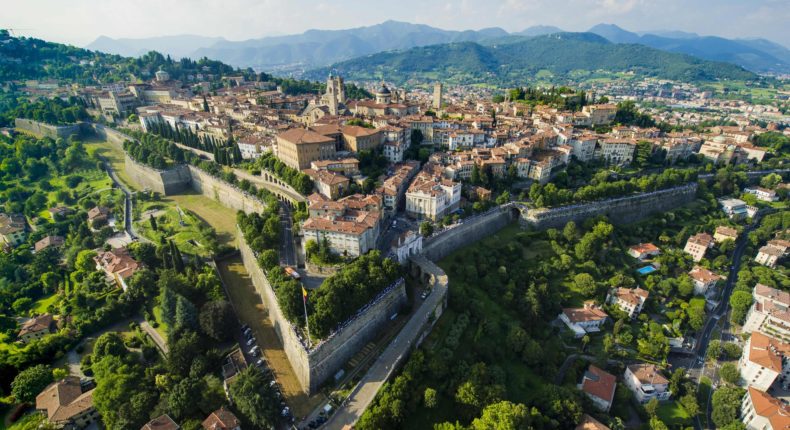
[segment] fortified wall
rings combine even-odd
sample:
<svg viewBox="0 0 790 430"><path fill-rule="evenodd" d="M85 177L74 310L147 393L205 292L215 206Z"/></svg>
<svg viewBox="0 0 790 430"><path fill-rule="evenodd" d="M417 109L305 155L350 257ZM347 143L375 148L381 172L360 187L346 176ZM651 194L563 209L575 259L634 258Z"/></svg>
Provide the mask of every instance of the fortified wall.
<svg viewBox="0 0 790 430"><path fill-rule="evenodd" d="M70 125L53 125L23 118L15 118L15 127L21 130L27 131L37 135L53 138L67 138L74 134L80 134L80 125L76 124Z"/></svg>
<svg viewBox="0 0 790 430"><path fill-rule="evenodd" d="M456 250L494 234L512 222L515 218L514 212L507 206L495 208L488 212L472 218L465 219L462 224L445 231L438 233L431 237L424 240L422 254L432 261L438 261Z"/></svg>
<svg viewBox="0 0 790 430"><path fill-rule="evenodd" d="M211 199L218 201L225 206L235 210L240 210L248 214L253 212L262 213L266 206L264 202L257 197L221 179L217 178L194 166L188 164L187 168L191 178L191 187L196 191Z"/></svg>
<svg viewBox="0 0 790 430"><path fill-rule="evenodd" d="M351 357L375 337L387 324L391 315L399 311L407 301L405 283L402 279L388 288L372 301L338 331L308 351L280 309L275 293L259 265L252 249L246 244L241 231L236 231L243 263L251 277L256 290L261 297L268 311L269 319L282 343L290 363L303 389L310 394L316 392L321 385L345 365Z"/></svg>
<svg viewBox="0 0 790 430"><path fill-rule="evenodd" d="M165 170L160 170L149 167L135 161L126 153L125 158L124 169L128 176L143 187L159 193L163 195L170 195L182 193L189 188L192 181L190 170L184 165L177 165Z"/></svg>
<svg viewBox="0 0 790 430"><path fill-rule="evenodd" d="M592 217L603 215L616 223L629 223L638 221L654 213L669 210L692 202L695 198L698 186L696 182L667 189L625 197L618 198L582 204L546 209L534 209L522 210L521 225L529 225L538 229L555 228L562 228L568 221L580 222Z"/></svg>

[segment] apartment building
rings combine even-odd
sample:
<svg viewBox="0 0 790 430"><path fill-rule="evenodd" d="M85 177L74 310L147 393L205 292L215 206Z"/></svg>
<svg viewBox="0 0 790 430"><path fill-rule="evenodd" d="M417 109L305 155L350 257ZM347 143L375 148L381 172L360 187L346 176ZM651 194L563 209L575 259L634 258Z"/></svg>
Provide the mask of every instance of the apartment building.
<svg viewBox="0 0 790 430"><path fill-rule="evenodd" d="M747 430L785 430L790 428L790 406L778 399L763 391L761 391L753 387L749 387L741 405L741 419Z"/></svg>
<svg viewBox="0 0 790 430"><path fill-rule="evenodd" d="M701 261L704 257L708 249L713 247L714 244L714 240L712 236L706 233L699 233L688 238L683 251L690 254L695 262Z"/></svg>
<svg viewBox="0 0 790 430"><path fill-rule="evenodd" d="M723 279L723 277L703 267L695 265L689 274L694 284L694 294L699 295L706 295L710 289L715 286L718 281Z"/></svg>
<svg viewBox="0 0 790 430"><path fill-rule="evenodd" d="M436 174L423 169L416 177L406 192L406 211L408 215L420 219L426 219L435 220L439 219L459 208L462 186L459 182L441 178L441 174Z"/></svg>
<svg viewBox="0 0 790 430"><path fill-rule="evenodd" d="M738 364L743 384L757 389L761 391L767 391L781 374L784 388L788 387L790 372L790 364L788 360L790 352L790 344L769 336L759 331L754 331L744 345L743 352Z"/></svg>
<svg viewBox="0 0 790 430"><path fill-rule="evenodd" d="M746 317L742 330L746 333L750 333L760 331L776 338L784 342L790 342L790 293L758 283L753 290L753 295L754 301Z"/></svg>
<svg viewBox="0 0 790 430"><path fill-rule="evenodd" d="M309 240L313 240L320 244L326 239L332 252L339 255L354 257L364 254L375 248L379 233L379 228L381 216L381 197L374 195L365 196L359 195L354 195L335 201L330 201L319 195L315 194L310 196L309 217L302 225L305 244Z"/></svg>
<svg viewBox="0 0 790 430"><path fill-rule="evenodd" d="M607 296L607 303L614 304L623 311L631 318L637 317L641 311L646 301L649 296L649 292L639 287L632 289L618 287L611 289Z"/></svg>

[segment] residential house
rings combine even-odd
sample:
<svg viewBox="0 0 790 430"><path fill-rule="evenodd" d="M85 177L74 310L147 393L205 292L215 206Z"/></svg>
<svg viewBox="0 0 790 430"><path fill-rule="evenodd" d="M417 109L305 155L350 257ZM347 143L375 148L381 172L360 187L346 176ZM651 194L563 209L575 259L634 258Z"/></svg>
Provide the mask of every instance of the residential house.
<svg viewBox="0 0 790 430"><path fill-rule="evenodd" d="M43 314L29 319L23 323L20 331L17 337L24 343L28 343L33 340L41 338L52 332L55 325L53 316L49 314Z"/></svg>
<svg viewBox="0 0 790 430"><path fill-rule="evenodd" d="M773 190L761 187L753 187L751 188L745 188L743 192L755 195L757 199L766 202L774 202L778 200L777 193Z"/></svg>
<svg viewBox="0 0 790 430"><path fill-rule="evenodd" d="M585 413L583 414L581 422L575 427L575 430L610 430L610 428L600 422L591 416Z"/></svg>
<svg viewBox="0 0 790 430"><path fill-rule="evenodd" d="M89 225L93 228L98 228L102 226L106 225L109 219L110 209L105 207L97 206L88 211L88 221Z"/></svg>
<svg viewBox="0 0 790 430"><path fill-rule="evenodd" d="M326 197L333 200L340 198L345 191L350 187L350 180L341 174L326 170L303 169L303 173L307 174L313 181L314 187L317 192Z"/></svg>
<svg viewBox="0 0 790 430"><path fill-rule="evenodd" d="M788 360L790 356L790 344L771 337L759 331L754 331L746 342L738 366L743 384L766 392L782 374L786 389L789 382L787 378L790 374L790 364Z"/></svg>
<svg viewBox="0 0 790 430"><path fill-rule="evenodd" d="M739 199L729 198L731 199L719 199L720 206L727 216L732 219L741 219L747 217L747 212L746 203Z"/></svg>
<svg viewBox="0 0 790 430"><path fill-rule="evenodd" d="M578 387L582 391L592 400L596 407L603 411L608 413L613 402L616 386L616 377L594 365L590 365Z"/></svg>
<svg viewBox="0 0 790 430"><path fill-rule="evenodd" d="M0 213L0 245L15 247L23 243L26 238L26 221L24 215L20 214L10 214Z"/></svg>
<svg viewBox="0 0 790 430"><path fill-rule="evenodd" d="M756 262L763 265L774 268L779 260L786 256L790 247L790 242L783 240L771 240L764 246L759 249L755 259Z"/></svg>
<svg viewBox="0 0 790 430"><path fill-rule="evenodd" d="M628 253L633 257L640 260L644 260L651 257L660 255L661 251L658 247L651 243L640 243L629 248Z"/></svg>
<svg viewBox="0 0 790 430"><path fill-rule="evenodd" d="M202 423L202 427L206 430L241 430L240 421L233 413L223 407L211 413Z"/></svg>
<svg viewBox="0 0 790 430"><path fill-rule="evenodd" d="M53 383L46 387L36 398L36 409L42 411L46 416L48 421L60 428L69 429L83 429L99 420L99 415L93 404L93 390L83 391L79 377L69 376L61 380Z"/></svg>
<svg viewBox="0 0 790 430"><path fill-rule="evenodd" d="M49 209L48 210L53 220L61 219L66 216L73 213L75 211L69 207L63 206L54 207Z"/></svg>
<svg viewBox="0 0 790 430"><path fill-rule="evenodd" d="M715 242L720 243L726 240L731 240L735 241L738 236L738 231L734 228L726 226L720 226L716 228L714 234L714 238Z"/></svg>
<svg viewBox="0 0 790 430"><path fill-rule="evenodd" d="M747 315L742 329L744 333L750 333L756 331L761 331L785 342L790 342L790 293L758 283L753 290L754 301Z"/></svg>
<svg viewBox="0 0 790 430"><path fill-rule="evenodd" d="M754 387L749 387L741 405L741 420L744 424L747 430L786 430L790 428L790 407L784 402Z"/></svg>
<svg viewBox="0 0 790 430"><path fill-rule="evenodd" d="M695 265L693 269L688 273L694 284L694 294L699 295L705 295L711 287L715 286L716 282L724 278L703 267Z"/></svg>
<svg viewBox="0 0 790 430"><path fill-rule="evenodd" d="M96 263L96 269L104 271L108 278L124 291L128 289L127 280L130 278L143 266L131 256L126 248L117 248L112 250L99 253L94 259Z"/></svg>
<svg viewBox="0 0 790 430"><path fill-rule="evenodd" d="M608 320L608 315L598 306L593 302L589 301L584 303L583 308L564 308L558 318L567 325L566 326L574 332L577 338L583 337L587 332L599 332L601 327Z"/></svg>
<svg viewBox="0 0 790 430"><path fill-rule="evenodd" d="M35 252L39 252L48 248L58 248L64 244L65 240L62 236L46 236L40 240L35 243L34 248Z"/></svg>
<svg viewBox="0 0 790 430"><path fill-rule="evenodd" d="M700 233L689 237L684 248L684 252L690 254L695 262L699 262L704 258L706 251L714 246L714 240L712 236L706 233Z"/></svg>
<svg viewBox="0 0 790 430"><path fill-rule="evenodd" d="M624 373L624 383L635 396L640 403L646 403L655 398L660 401L668 400L671 395L669 388L669 380L660 373L658 368L654 364L641 363L637 364L628 365Z"/></svg>
<svg viewBox="0 0 790 430"><path fill-rule="evenodd" d="M140 430L180 430L181 428L169 415L165 414L153 419L144 425Z"/></svg>
<svg viewBox="0 0 790 430"><path fill-rule="evenodd" d="M615 305L627 314L630 318L634 318L639 315L649 295L649 291L639 288L631 289L619 287L618 288L614 288L608 293L607 302Z"/></svg>

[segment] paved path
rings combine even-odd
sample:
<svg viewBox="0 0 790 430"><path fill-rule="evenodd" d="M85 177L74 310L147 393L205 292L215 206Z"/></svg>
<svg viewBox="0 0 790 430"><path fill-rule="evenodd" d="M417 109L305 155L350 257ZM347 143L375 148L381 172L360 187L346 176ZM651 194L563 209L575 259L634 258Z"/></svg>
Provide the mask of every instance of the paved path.
<svg viewBox="0 0 790 430"><path fill-rule="evenodd" d="M146 321L141 321L140 326L152 339L162 352L166 355L168 354L168 347L166 342L158 332Z"/></svg>
<svg viewBox="0 0 790 430"><path fill-rule="evenodd" d="M438 278L432 292L420 306L403 328L378 358L356 386L347 400L327 422L325 428L331 430L341 430L344 425L352 425L356 423L373 400L381 387L390 377L408 355L429 317L444 300L448 289L447 277L440 268L421 255L413 258L415 262Z"/></svg>

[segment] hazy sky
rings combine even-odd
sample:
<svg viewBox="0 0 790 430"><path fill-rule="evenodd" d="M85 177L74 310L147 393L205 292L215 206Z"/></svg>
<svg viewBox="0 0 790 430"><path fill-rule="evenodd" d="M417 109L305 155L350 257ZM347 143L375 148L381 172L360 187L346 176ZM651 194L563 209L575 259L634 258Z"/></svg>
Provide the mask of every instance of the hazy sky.
<svg viewBox="0 0 790 430"><path fill-rule="evenodd" d="M101 35L132 38L182 34L220 36L233 40L255 38L267 35L299 33L307 29L341 29L375 24L389 19L426 24L447 29L475 29L498 26L510 31L518 31L533 25L554 25L569 31L582 31L597 23L614 23L632 31L657 30L679 30L729 37L763 37L790 46L790 0L434 0L107 0L1 0L0 28L18 29L19 34L83 46Z"/></svg>

